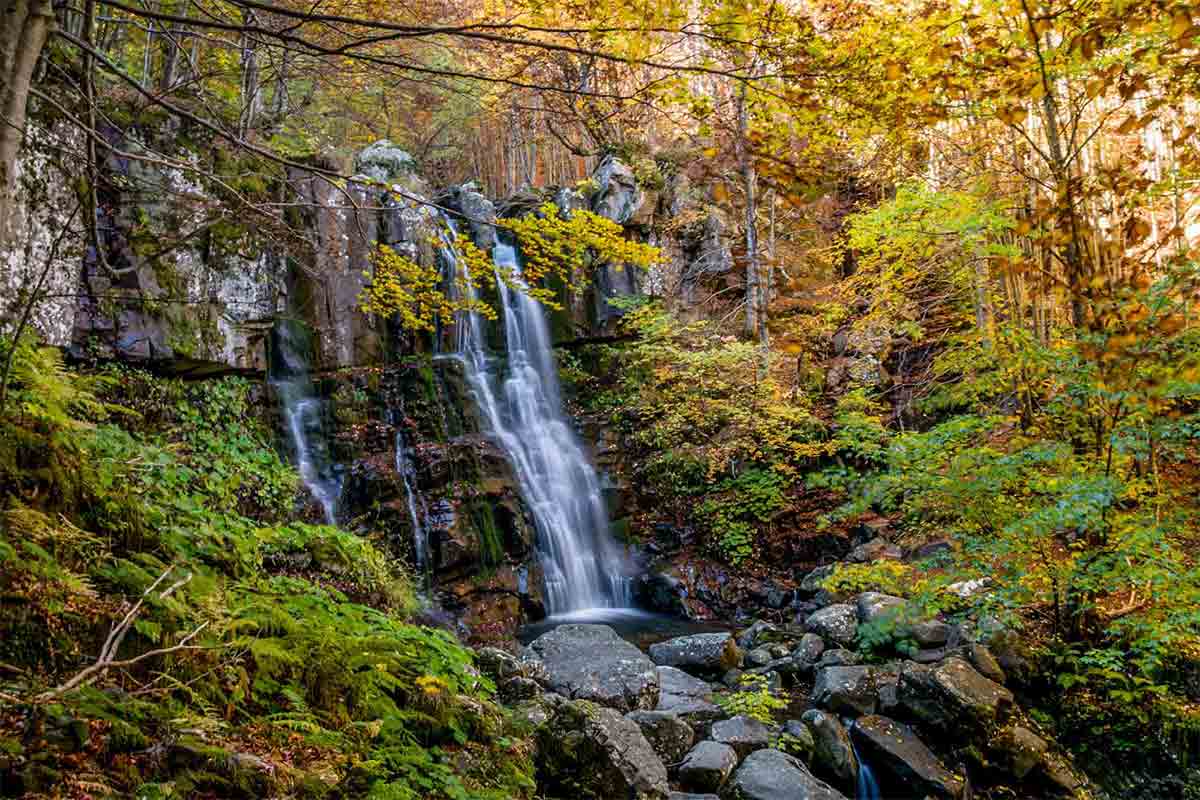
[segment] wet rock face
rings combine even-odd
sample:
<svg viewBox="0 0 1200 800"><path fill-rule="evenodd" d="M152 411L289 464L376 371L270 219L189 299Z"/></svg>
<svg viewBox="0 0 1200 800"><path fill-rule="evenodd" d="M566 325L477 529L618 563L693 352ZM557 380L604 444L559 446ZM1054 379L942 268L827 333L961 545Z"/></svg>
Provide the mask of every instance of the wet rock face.
<svg viewBox="0 0 1200 800"><path fill-rule="evenodd" d="M872 713L877 709L878 699L879 669L868 666L826 666L818 669L812 695L814 704L829 711L855 716Z"/></svg>
<svg viewBox="0 0 1200 800"><path fill-rule="evenodd" d="M658 702L660 691L658 674L654 664L634 646L621 639L611 628L601 625L573 625L560 626L534 640L530 647L544 663L547 687L567 697L588 700L623 712L654 709Z"/></svg>
<svg viewBox="0 0 1200 800"><path fill-rule="evenodd" d="M657 668L660 684L660 694L656 711L670 713L688 724L698 736L707 734L713 722L725 716L724 711L712 702L713 694L713 687L705 681L693 677L676 668L664 666Z"/></svg>
<svg viewBox="0 0 1200 800"><path fill-rule="evenodd" d="M961 777L950 772L909 727L886 717L871 715L857 719L851 729L853 740L863 754L864 760L873 766L885 785L892 786L896 790L907 789L945 800L957 800L963 795L964 783Z"/></svg>
<svg viewBox="0 0 1200 800"><path fill-rule="evenodd" d="M739 800L846 800L846 796L813 776L799 760L778 750L764 749L751 754L737 770L731 783L730 796Z"/></svg>
<svg viewBox="0 0 1200 800"><path fill-rule="evenodd" d="M539 787L549 796L576 797L582 800L609 800L614 797L632 800L666 800L668 793L667 770L637 724L613 709L585 701L564 701L560 699L549 706L545 723L538 728L537 766Z"/></svg>

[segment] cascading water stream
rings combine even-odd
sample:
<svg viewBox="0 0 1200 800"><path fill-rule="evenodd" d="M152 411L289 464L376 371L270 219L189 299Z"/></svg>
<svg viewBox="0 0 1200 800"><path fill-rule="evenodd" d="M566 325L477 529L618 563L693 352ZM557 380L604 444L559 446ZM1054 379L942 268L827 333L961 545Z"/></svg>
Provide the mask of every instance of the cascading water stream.
<svg viewBox="0 0 1200 800"><path fill-rule="evenodd" d="M458 316L458 353L465 365L467 379L479 407L486 431L497 440L513 464L523 495L535 519L544 574L547 609L554 616L594 609L619 609L631 606L625 557L611 536L599 478L565 417L544 309L522 290L521 268L514 246L499 243L493 254L505 328L506 364L488 355L485 347L483 322L478 312L467 310ZM455 263L454 268L462 272L470 299L475 299L465 263Z"/></svg>
<svg viewBox="0 0 1200 800"><path fill-rule="evenodd" d="M278 394L288 435L302 483L321 506L327 524L336 525L337 505L341 492L341 478L335 473L326 449L322 401L317 395L310 376L311 350L306 333L300 324L281 320L272 330L274 346L269 381Z"/></svg>
<svg viewBox="0 0 1200 800"><path fill-rule="evenodd" d="M406 447L402 431L398 427L395 436L395 470L401 476L406 495L407 508L412 528L415 565L423 581L427 578L429 570L429 553L428 532L425 522L428 515L423 498L418 495L415 488L416 472Z"/></svg>
<svg viewBox="0 0 1200 800"><path fill-rule="evenodd" d="M872 770L855 746L853 749L858 766L856 793L856 800L881 800L880 788Z"/></svg>

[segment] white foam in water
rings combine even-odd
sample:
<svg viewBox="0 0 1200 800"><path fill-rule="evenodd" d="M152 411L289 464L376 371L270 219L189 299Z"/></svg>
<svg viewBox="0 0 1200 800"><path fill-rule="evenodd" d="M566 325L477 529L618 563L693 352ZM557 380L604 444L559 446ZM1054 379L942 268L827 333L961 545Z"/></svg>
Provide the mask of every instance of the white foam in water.
<svg viewBox="0 0 1200 800"><path fill-rule="evenodd" d="M587 610L630 607L629 571L625 556L611 536L599 479L563 412L556 369L544 309L521 289L521 269L514 247L499 243L494 251L497 278L504 272L517 289L497 280L505 327L506 362L490 357L485 348L482 320L477 312L462 312L458 319L458 350L488 433L497 440L513 464L525 500L536 521L539 551L545 575L547 608L551 615L580 615ZM456 265L469 283L465 262Z"/></svg>
<svg viewBox="0 0 1200 800"><path fill-rule="evenodd" d="M397 430L395 437L395 470L401 475L407 499L407 507L414 538L415 565L423 580L428 572L428 537L424 519L427 513L418 512L418 497L414 487L415 469L408 456L405 446L402 432ZM424 501L421 497L420 504L424 508Z"/></svg>
<svg viewBox="0 0 1200 800"><path fill-rule="evenodd" d="M275 360L284 366L269 378L278 393L301 481L321 506L327 524L336 526L337 506L341 491L341 481L318 449L324 444L323 411L321 400L317 396L311 380L303 344L299 341L296 326L285 324L277 328L276 342L281 351Z"/></svg>

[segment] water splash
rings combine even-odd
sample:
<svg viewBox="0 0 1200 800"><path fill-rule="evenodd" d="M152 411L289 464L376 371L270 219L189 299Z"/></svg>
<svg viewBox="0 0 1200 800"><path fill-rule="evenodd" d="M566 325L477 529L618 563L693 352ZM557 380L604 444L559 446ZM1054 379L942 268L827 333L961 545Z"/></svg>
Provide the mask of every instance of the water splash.
<svg viewBox="0 0 1200 800"><path fill-rule="evenodd" d="M506 358L503 362L487 353L482 316L473 310L461 313L457 320L458 353L464 362L468 383L480 410L485 431L500 444L514 466L524 499L534 515L545 582L546 605L551 615L576 613L589 609L625 608L631 605L629 571L624 554L611 536L599 478L564 415L554 358L544 309L523 290L520 263L514 246L501 243L492 251L505 327ZM465 280L469 298L475 299L466 264L455 258L455 273Z"/></svg>
<svg viewBox="0 0 1200 800"><path fill-rule="evenodd" d="M337 525L337 508L341 493L342 481L329 457L324 426L324 408L311 379L311 347L307 331L299 322L281 319L272 329L272 359L268 381L275 389L279 398L292 451L302 483L321 506L327 524Z"/></svg>

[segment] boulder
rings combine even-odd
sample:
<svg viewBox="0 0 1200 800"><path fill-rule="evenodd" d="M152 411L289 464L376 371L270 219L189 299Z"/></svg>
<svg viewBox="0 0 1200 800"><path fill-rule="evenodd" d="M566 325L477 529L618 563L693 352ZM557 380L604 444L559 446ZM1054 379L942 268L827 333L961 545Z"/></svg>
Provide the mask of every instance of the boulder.
<svg viewBox="0 0 1200 800"><path fill-rule="evenodd" d="M775 733L771 727L751 717L744 715L740 715L716 722L712 725L710 735L713 741L731 746L740 758L744 758L752 752L769 747Z"/></svg>
<svg viewBox="0 0 1200 800"><path fill-rule="evenodd" d="M726 716L725 712L711 701L713 689L709 683L689 675L674 667L657 667L660 684L659 702L655 710L672 714L689 724L698 735L706 735L711 722Z"/></svg>
<svg viewBox="0 0 1200 800"><path fill-rule="evenodd" d="M778 626L765 621L759 620L738 635L736 640L739 647L744 650L749 650L766 642L769 636L778 632Z"/></svg>
<svg viewBox="0 0 1200 800"><path fill-rule="evenodd" d="M865 592L857 596L855 603L859 622L863 624L869 624L889 620L899 619L908 603L902 598L877 592Z"/></svg>
<svg viewBox="0 0 1200 800"><path fill-rule="evenodd" d="M670 666L679 668L689 672L716 676L738 666L741 660L741 653L731 634L727 633L706 633L679 637L651 645L649 649L649 657L657 666Z"/></svg>
<svg viewBox="0 0 1200 800"><path fill-rule="evenodd" d="M906 663L900 674L898 696L900 705L917 719L948 732L963 730L989 730L1007 716L1013 704L1013 695L1009 690L982 675L962 658L948 658L934 666Z"/></svg>
<svg viewBox="0 0 1200 800"><path fill-rule="evenodd" d="M854 606L842 603L835 603L812 614L807 620L806 624L809 632L815 633L827 641L832 641L844 646L853 646L857 637L858 614Z"/></svg>
<svg viewBox="0 0 1200 800"><path fill-rule="evenodd" d="M813 776L801 761L778 750L764 749L751 754L737 770L731 784L730 796L739 800L846 800L845 796Z"/></svg>
<svg viewBox="0 0 1200 800"><path fill-rule="evenodd" d="M818 666L852 666L861 664L862 659L857 653L843 648L834 648L823 652L818 662Z"/></svg>
<svg viewBox="0 0 1200 800"><path fill-rule="evenodd" d="M857 719L851 729L853 739L864 759L880 776L884 786L889 784L927 796L955 800L963 797L964 781L946 768L920 739L907 726L883 716L870 715Z"/></svg>
<svg viewBox="0 0 1200 800"><path fill-rule="evenodd" d="M530 646L542 661L546 674L545 683L553 691L574 699L586 699L625 712L640 709L650 710L656 708L659 698L659 679L654 664L634 646L620 638L611 628L601 625L570 624L561 626L537 638Z"/></svg>
<svg viewBox="0 0 1200 800"><path fill-rule="evenodd" d="M786 747L781 744L780 748L807 763L812 761L815 746L815 742L812 732L808 726L799 720L788 720L784 725L784 740Z"/></svg>
<svg viewBox="0 0 1200 800"><path fill-rule="evenodd" d="M1047 742L1023 726L1015 725L1007 728L994 738L990 744L992 750L999 754L1009 770L1019 779L1023 779L1042 763L1050 749Z"/></svg>
<svg viewBox="0 0 1200 800"><path fill-rule="evenodd" d="M818 707L832 712L855 716L875 713L878 703L878 669L868 666L828 666L818 669L812 693L812 702Z"/></svg>
<svg viewBox="0 0 1200 800"><path fill-rule="evenodd" d="M807 573L800 583L799 587L799 591L802 595L811 596L816 594L821 591L824 580L832 575L836 569L836 565L831 564L819 567Z"/></svg>
<svg viewBox="0 0 1200 800"><path fill-rule="evenodd" d="M806 633L801 639L791 656L797 667L814 664L818 661L825 649L825 642L819 635L812 633Z"/></svg>
<svg viewBox="0 0 1200 800"><path fill-rule="evenodd" d="M660 758L667 764L677 764L692 747L694 740L694 732L689 724L675 715L667 712L638 710L627 714L627 718L635 722Z"/></svg>
<svg viewBox="0 0 1200 800"><path fill-rule="evenodd" d="M966 648L966 654L971 663L980 674L997 683L1002 685L1007 682L1007 676L998 661L987 646L977 643L971 643Z"/></svg>
<svg viewBox="0 0 1200 800"><path fill-rule="evenodd" d="M774 660L768 648L755 648L746 653L744 659L744 666L748 668L763 667L769 664Z"/></svg>
<svg viewBox="0 0 1200 800"><path fill-rule="evenodd" d="M540 786L551 796L568 796L591 800L609 800L613 798L629 798L633 800L665 800L668 794L668 777L666 769L637 724L612 709L584 700L555 703L552 716L537 732L537 764Z"/></svg>
<svg viewBox="0 0 1200 800"><path fill-rule="evenodd" d="M953 626L939 620L925 620L911 625L908 630L908 635L922 648L935 648L945 646L954 634Z"/></svg>
<svg viewBox="0 0 1200 800"><path fill-rule="evenodd" d="M836 716L811 708L802 715L801 721L810 733L813 742L812 761L813 769L836 785L848 791L853 791L857 786L858 763L849 734Z"/></svg>
<svg viewBox="0 0 1200 800"><path fill-rule="evenodd" d="M901 560L904 554L901 548L880 537L878 537L856 547L847 555L846 560L853 563L867 563L882 560Z"/></svg>
<svg viewBox="0 0 1200 800"><path fill-rule="evenodd" d="M738 764L737 754L730 746L713 741L707 740L695 745L685 757L678 770L678 781L686 788L698 791L719 791Z"/></svg>

